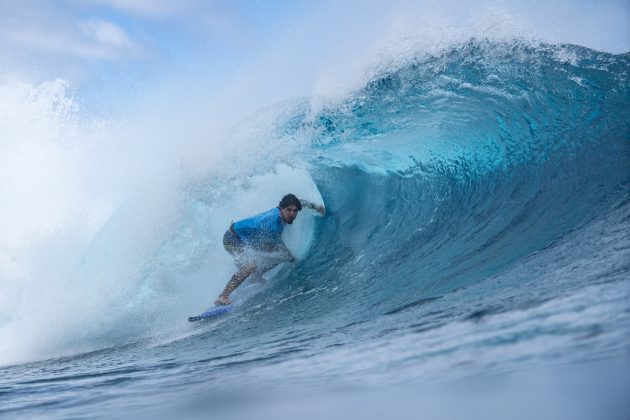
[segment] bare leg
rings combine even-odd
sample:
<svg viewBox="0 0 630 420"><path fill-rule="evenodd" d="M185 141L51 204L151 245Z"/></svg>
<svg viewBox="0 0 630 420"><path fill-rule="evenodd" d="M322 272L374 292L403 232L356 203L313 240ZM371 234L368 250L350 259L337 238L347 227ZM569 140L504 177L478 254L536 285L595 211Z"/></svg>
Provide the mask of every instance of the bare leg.
<svg viewBox="0 0 630 420"><path fill-rule="evenodd" d="M275 258L269 258L259 264L256 270L250 275L249 280L252 283L264 285L267 281L263 276L264 273L274 268L278 265L287 260Z"/></svg>
<svg viewBox="0 0 630 420"><path fill-rule="evenodd" d="M266 272L273 269L274 268L281 263L285 261L286 260L270 259L260 263L256 270L254 274L260 277Z"/></svg>
<svg viewBox="0 0 630 420"><path fill-rule="evenodd" d="M256 271L256 266L255 262L247 264L240 268L238 272L234 274L228 283L223 291L215 302L214 301L215 305L226 305L232 303L229 299L229 295L249 276Z"/></svg>
<svg viewBox="0 0 630 420"><path fill-rule="evenodd" d="M256 271L249 276L249 281L254 284L258 284L262 285L266 284L266 279L261 275L264 274L259 271Z"/></svg>
<svg viewBox="0 0 630 420"><path fill-rule="evenodd" d="M215 301L215 305L226 305L231 303L229 296L233 291L237 289L244 280L251 275L254 282L262 280L263 284L265 282L261 275L283 262L288 261L285 255L277 256L272 254L257 265L255 261L250 262L241 267L237 273L235 273L227 284L224 290Z"/></svg>

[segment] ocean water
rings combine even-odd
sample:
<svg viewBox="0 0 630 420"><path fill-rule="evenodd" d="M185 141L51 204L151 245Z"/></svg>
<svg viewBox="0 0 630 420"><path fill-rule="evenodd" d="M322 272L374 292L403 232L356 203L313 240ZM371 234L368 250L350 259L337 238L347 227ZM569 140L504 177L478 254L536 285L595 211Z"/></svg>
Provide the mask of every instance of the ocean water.
<svg viewBox="0 0 630 420"><path fill-rule="evenodd" d="M342 98L299 98L273 105L245 118L229 134L234 147L203 169L177 169L178 176L141 179L134 194L97 198L76 174L92 173L81 164L83 150L73 142L75 108L61 81L35 87L3 85L3 95L20 104L8 130L36 130L31 139L70 138L62 146L44 148L40 140L4 148L6 190L31 208L27 224L5 207L3 233L10 252L2 256L3 291L0 301L0 416L4 418L384 418L486 418L625 419L630 415L630 54L614 55L572 45L474 39L417 55L377 72L361 88ZM209 322L187 323L187 317L206 310L235 269L220 240L230 221L273 207L287 191L327 206L325 218L303 211L284 237L300 260L271 272L266 286L244 284L234 295L240 306L228 315ZM30 144L29 160L57 175L52 186L43 181L30 187L42 193L32 202L19 194L16 160ZM76 208L59 198L44 206L48 195L81 197ZM24 109L32 116L45 115L49 125L32 127Z"/></svg>

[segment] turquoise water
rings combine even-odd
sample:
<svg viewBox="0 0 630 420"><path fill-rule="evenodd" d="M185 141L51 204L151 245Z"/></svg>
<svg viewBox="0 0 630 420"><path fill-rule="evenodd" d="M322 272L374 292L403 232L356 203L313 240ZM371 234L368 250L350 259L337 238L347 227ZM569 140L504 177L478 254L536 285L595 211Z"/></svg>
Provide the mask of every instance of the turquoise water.
<svg viewBox="0 0 630 420"><path fill-rule="evenodd" d="M574 46L472 40L431 55L420 55L396 68L375 75L367 85L342 100L297 99L266 109L252 120L264 120L257 169L245 183L225 167L187 180L177 196L178 209L169 216L168 229L130 242L153 241L149 251L129 254L120 236L135 225L129 209L116 212L82 254L83 282L95 285L101 273L135 280L118 298L101 307L88 332L83 323L65 325L50 351L1 368L0 413L8 418L124 418L128 416L310 418L417 418L419 412L441 418L481 417L518 418L531 409L540 418L628 418L630 336L630 136L629 55L612 55ZM278 179L284 187L296 182L297 194L325 202L328 214L320 219L306 213L287 241L302 258L270 276L266 287L248 286L234 294L241 304L236 311L214 322L188 324L186 318L206 308L233 268L219 243L228 219L239 217L223 207L226 200L258 193L276 201ZM277 148L289 151L290 157L265 152ZM214 274L219 279L210 287L202 280ZM496 397L502 404L479 404ZM255 123L248 120L239 129L245 131ZM256 205L236 210L245 214Z"/></svg>

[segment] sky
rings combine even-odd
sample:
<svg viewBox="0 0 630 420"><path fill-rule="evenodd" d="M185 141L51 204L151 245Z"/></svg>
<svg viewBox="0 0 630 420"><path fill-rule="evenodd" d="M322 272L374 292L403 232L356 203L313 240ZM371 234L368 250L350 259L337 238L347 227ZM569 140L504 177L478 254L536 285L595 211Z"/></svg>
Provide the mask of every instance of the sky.
<svg viewBox="0 0 630 420"><path fill-rule="evenodd" d="M630 2L626 0L535 0L526 2L512 1L388 1L352 0L288 1L238 0L234 1L166 0L0 0L0 77L25 79L35 83L56 78L67 80L85 105L101 109L134 100L155 89L188 89L193 96L250 96L252 108L289 97L333 94L339 86L351 88L362 80L356 74L412 37L429 45L445 39L445 34L476 35L489 31L517 34L552 42L569 42L613 53L630 52Z"/></svg>

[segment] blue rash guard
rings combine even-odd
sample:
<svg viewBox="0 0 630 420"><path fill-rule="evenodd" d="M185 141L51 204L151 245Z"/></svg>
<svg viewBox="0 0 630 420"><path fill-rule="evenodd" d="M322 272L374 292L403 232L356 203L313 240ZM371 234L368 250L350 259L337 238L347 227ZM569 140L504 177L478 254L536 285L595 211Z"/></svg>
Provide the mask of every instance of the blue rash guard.
<svg viewBox="0 0 630 420"><path fill-rule="evenodd" d="M280 217L280 209L276 207L267 211L243 220L238 221L234 223L231 228L238 237L246 246L258 249L262 249L271 247L275 247L283 243L281 236L284 229L284 224Z"/></svg>

